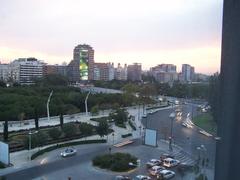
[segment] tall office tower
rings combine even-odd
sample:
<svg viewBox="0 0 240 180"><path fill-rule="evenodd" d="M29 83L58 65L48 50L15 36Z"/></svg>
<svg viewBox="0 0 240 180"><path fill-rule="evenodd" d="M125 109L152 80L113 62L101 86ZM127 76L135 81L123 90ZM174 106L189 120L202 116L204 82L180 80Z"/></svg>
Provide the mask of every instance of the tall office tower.
<svg viewBox="0 0 240 180"><path fill-rule="evenodd" d="M84 45L79 45L74 48L73 55L73 61L76 61L79 66L78 65L79 75L79 80L93 80L94 62L94 51L92 47L86 44L82 44Z"/></svg>
<svg viewBox="0 0 240 180"><path fill-rule="evenodd" d="M190 82L194 80L194 76L195 72L194 71L194 67L188 64L182 64L182 72L183 80L186 82Z"/></svg>
<svg viewBox="0 0 240 180"><path fill-rule="evenodd" d="M142 71L142 67L141 64L137 63L132 64L134 65L128 65L127 70L127 74L128 80L133 81L140 81L142 80L141 75Z"/></svg>

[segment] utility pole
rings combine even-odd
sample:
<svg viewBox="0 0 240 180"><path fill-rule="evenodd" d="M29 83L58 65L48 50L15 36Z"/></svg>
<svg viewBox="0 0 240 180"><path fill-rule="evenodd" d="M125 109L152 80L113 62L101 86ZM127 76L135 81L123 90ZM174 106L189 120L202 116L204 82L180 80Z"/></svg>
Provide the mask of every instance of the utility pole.
<svg viewBox="0 0 240 180"><path fill-rule="evenodd" d="M173 121L175 118L175 113L173 113L175 112L171 113L169 117L170 117L171 121L171 127L170 131L171 129L170 134L171 134L169 138L169 150L172 151L173 149L172 148L172 144L173 130Z"/></svg>
<svg viewBox="0 0 240 180"><path fill-rule="evenodd" d="M53 92L52 90L48 98L47 103L47 111L48 121L50 121L50 116L49 109L49 105L51 98L51 97L53 93Z"/></svg>
<svg viewBox="0 0 240 180"><path fill-rule="evenodd" d="M89 91L85 99L85 104L86 116L88 116L88 107L87 102L89 95L91 92Z"/></svg>

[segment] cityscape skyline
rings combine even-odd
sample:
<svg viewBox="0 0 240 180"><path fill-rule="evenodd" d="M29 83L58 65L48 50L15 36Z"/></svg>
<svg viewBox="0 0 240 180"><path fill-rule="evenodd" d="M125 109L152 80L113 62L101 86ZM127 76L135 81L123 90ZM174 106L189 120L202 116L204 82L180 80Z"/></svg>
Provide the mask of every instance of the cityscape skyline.
<svg viewBox="0 0 240 180"><path fill-rule="evenodd" d="M66 1L50 2L45 0L40 2L34 1L24 0L24 2L13 1L9 2L1 2L0 13L1 26L0 33L0 58L3 63L21 57L34 57L42 59L50 64L57 64L64 61L68 63L72 60L72 53L71 49L75 44L82 43L92 44L96 51L95 58L96 62L131 63L137 62L142 64L144 70L148 69L152 66L163 63L176 64L179 68L181 64L190 64L196 67L196 71L207 74L211 74L219 70L220 64L221 33L222 17L222 1L214 1L210 2L206 0L202 1L198 0L186 3L183 1L166 2L153 0L151 4L146 1L132 1L131 3L124 1L114 3L108 0L99 2L95 1L83 2ZM77 7L91 7L91 11L86 8L81 8L80 12ZM27 10L24 4L28 4Z"/></svg>

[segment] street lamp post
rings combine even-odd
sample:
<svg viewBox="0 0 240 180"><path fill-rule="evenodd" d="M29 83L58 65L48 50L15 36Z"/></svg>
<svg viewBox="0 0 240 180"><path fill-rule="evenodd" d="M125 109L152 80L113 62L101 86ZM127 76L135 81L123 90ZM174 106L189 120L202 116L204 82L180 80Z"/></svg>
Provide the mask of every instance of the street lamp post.
<svg viewBox="0 0 240 180"><path fill-rule="evenodd" d="M88 107L87 102L90 92L91 91L89 91L85 99L85 104L86 116L88 116Z"/></svg>
<svg viewBox="0 0 240 180"><path fill-rule="evenodd" d="M51 98L51 97L53 93L53 92L52 90L48 98L47 103L47 111L48 121L50 121L50 116L49 109L49 105Z"/></svg>
<svg viewBox="0 0 240 180"><path fill-rule="evenodd" d="M175 113L173 113L175 112L171 113L169 117L170 117L171 121L171 127L170 131L169 144L169 150L172 151L173 149L172 148L172 144L173 130L173 121L175 117Z"/></svg>
<svg viewBox="0 0 240 180"><path fill-rule="evenodd" d="M114 144L114 132L112 133L113 141L113 146Z"/></svg>
<svg viewBox="0 0 240 180"><path fill-rule="evenodd" d="M34 134L38 133L38 131L33 131L32 133L31 129L28 134L29 136L29 160L31 160L31 158L30 154L32 143L31 145L32 141L31 143L32 139L31 141L31 135Z"/></svg>
<svg viewBox="0 0 240 180"><path fill-rule="evenodd" d="M206 159L206 154L207 150L205 146L204 145L200 145L202 146L197 147L197 149L199 152L199 163L200 161L200 153L201 151L203 155L202 160L202 165L204 177L203 176L204 179L202 180L205 180L205 173Z"/></svg>

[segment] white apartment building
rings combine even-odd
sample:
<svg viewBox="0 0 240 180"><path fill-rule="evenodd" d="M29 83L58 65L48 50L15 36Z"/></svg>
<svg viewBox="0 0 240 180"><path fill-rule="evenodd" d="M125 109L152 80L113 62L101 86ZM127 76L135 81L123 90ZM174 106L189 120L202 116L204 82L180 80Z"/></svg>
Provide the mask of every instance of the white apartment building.
<svg viewBox="0 0 240 180"><path fill-rule="evenodd" d="M44 63L34 58L20 58L10 63L11 73L11 75L13 79L13 81L17 82L23 85L28 85L33 84L35 79L37 78L41 78L43 75L43 67Z"/></svg>

